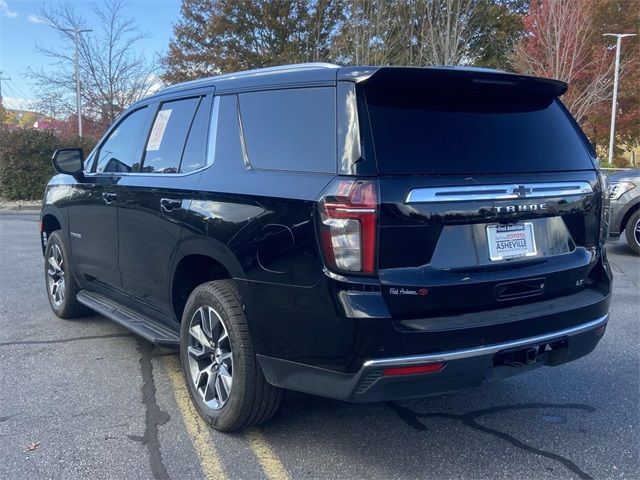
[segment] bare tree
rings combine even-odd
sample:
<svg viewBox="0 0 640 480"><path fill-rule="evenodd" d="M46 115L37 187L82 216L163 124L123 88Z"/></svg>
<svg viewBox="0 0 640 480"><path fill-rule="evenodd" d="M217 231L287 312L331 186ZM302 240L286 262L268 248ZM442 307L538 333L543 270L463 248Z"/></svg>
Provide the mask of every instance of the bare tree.
<svg viewBox="0 0 640 480"><path fill-rule="evenodd" d="M571 1L559 0L546 0L542 2L534 0L531 4L529 13L525 19L526 36L517 44L512 57L512 64L517 71L538 76L555 78L569 83L569 89L563 101L578 121L583 120L591 106L609 97L611 89L613 63L610 56L594 39L600 34L594 24L594 4L592 0Z"/></svg>
<svg viewBox="0 0 640 480"><path fill-rule="evenodd" d="M419 63L424 64L455 65L468 62L471 56L468 46L469 44L470 28L477 3L472 0L423 0L418 3L418 10L425 13L418 32L419 56Z"/></svg>
<svg viewBox="0 0 640 480"><path fill-rule="evenodd" d="M359 64L451 65L470 62L473 53L469 48L471 37L474 33L472 29L472 22L476 7L482 0L351 0L347 2L348 13L343 32L338 39L337 46L340 60L346 63Z"/></svg>
<svg viewBox="0 0 640 480"><path fill-rule="evenodd" d="M362 65L379 65L398 63L398 53L401 48L402 37L401 32L405 27L395 18L399 13L399 3L382 0L348 0L346 4L347 15L344 27L336 42L335 48L339 61L347 64Z"/></svg>
<svg viewBox="0 0 640 480"><path fill-rule="evenodd" d="M136 54L135 49L147 35L140 32L135 20L126 16L126 3L121 0L107 0L102 6L91 5L94 18L93 33L80 35L79 50L80 78L82 86L83 114L104 124L110 124L121 111L132 103L146 96L157 84L158 58L147 59L143 54ZM51 60L50 67L28 71L26 76L32 79L39 99L38 104L49 113L65 112L68 116L75 113L75 85L73 47L73 33L63 30L89 27L87 20L78 15L69 4L61 4L57 6L44 6L40 13L42 20L57 32L60 43L54 46L38 43L37 50Z"/></svg>

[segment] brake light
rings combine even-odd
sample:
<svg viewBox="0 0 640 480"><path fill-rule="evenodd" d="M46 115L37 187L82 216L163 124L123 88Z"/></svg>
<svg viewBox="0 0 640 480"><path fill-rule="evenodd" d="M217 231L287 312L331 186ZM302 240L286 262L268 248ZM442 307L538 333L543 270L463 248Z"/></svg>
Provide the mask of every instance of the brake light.
<svg viewBox="0 0 640 480"><path fill-rule="evenodd" d="M378 208L378 186L376 180L351 180L337 179L327 187L319 203L320 211L320 238L325 259L329 266L342 271L356 273L373 274L376 269L376 255Z"/></svg>

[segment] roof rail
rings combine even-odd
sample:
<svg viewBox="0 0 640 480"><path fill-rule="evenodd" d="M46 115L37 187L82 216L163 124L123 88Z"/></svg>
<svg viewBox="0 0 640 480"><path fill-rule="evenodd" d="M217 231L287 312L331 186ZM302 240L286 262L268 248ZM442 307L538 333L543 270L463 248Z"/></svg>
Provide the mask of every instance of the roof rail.
<svg viewBox="0 0 640 480"><path fill-rule="evenodd" d="M304 63L283 65L253 69L243 71L228 73L180 83L168 86L160 90L158 94L169 92L175 89L195 88L201 86L205 86L212 82L220 80L233 79L255 75L255 76L275 73L296 72L294 71L317 69L337 69L341 67L335 64L319 62L314 62L310 63Z"/></svg>
<svg viewBox="0 0 640 480"><path fill-rule="evenodd" d="M308 63L302 63L281 65L254 69L225 74L219 76L211 77L212 78L219 78L229 76L242 76L260 73L266 73L286 71L293 71L307 69L321 69L319 68L331 69L340 68L340 66L335 64L320 62L310 62Z"/></svg>

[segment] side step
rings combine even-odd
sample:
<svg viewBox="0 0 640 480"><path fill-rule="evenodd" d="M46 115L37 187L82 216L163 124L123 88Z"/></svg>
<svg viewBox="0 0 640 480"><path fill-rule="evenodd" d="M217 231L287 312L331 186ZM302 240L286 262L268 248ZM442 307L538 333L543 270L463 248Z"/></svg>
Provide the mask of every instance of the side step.
<svg viewBox="0 0 640 480"><path fill-rule="evenodd" d="M79 302L100 314L120 324L151 342L158 345L170 345L179 346L179 333L168 326L161 323L149 317L139 313L124 305L95 292L86 290L82 290L76 295Z"/></svg>

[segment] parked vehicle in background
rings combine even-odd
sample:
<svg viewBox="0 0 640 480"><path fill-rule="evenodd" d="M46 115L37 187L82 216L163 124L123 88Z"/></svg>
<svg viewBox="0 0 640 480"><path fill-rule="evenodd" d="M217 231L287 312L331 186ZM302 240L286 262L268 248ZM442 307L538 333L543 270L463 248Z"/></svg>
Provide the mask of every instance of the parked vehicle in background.
<svg viewBox="0 0 640 480"><path fill-rule="evenodd" d="M624 231L628 246L637 254L640 255L640 169L634 169L621 171L608 175L610 194L611 211L610 222L610 235L615 238L620 237Z"/></svg>
<svg viewBox="0 0 640 480"><path fill-rule="evenodd" d="M474 68L341 67L325 64L305 64L229 74L173 86L128 108L85 161L79 150L59 150L52 160L59 174L50 180L44 199L41 234L48 294L53 311L62 318L80 315L87 306L154 342L179 346L185 382L201 416L216 429L230 431L268 420L277 410L284 388L353 402L376 401L425 396L473 386L545 365L554 366L588 355L602 338L609 318L611 274L605 251L608 195L590 143L559 99L568 86L563 82Z"/></svg>

